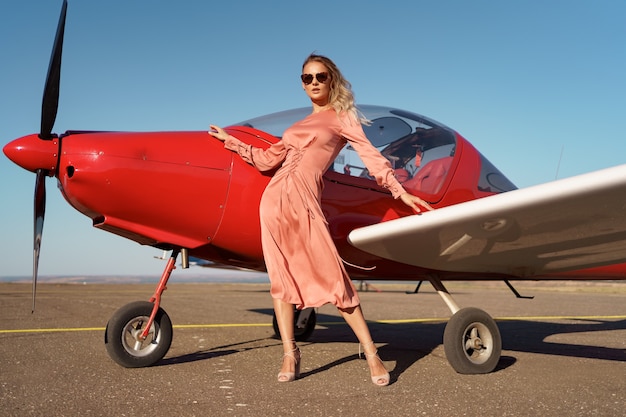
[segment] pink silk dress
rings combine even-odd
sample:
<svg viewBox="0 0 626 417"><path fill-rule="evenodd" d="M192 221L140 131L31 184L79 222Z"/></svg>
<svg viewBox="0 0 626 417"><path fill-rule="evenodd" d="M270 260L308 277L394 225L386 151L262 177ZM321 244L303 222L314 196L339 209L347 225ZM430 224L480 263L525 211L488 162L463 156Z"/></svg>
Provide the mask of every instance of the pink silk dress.
<svg viewBox="0 0 626 417"><path fill-rule="evenodd" d="M288 128L284 133L282 139L265 150L251 146L231 137L225 141L225 148L236 152L246 161L262 172L278 168L263 193L260 204L261 235L264 258L271 285L270 293L272 297L294 305L299 309L320 306L329 302L341 308L355 307L360 304L357 292L346 271L332 239L321 206L321 196L323 188L323 176L347 141L355 149L378 184L390 190L395 199L405 191L396 179L389 162L367 139L359 122L347 114L338 115L333 109L311 114Z"/></svg>

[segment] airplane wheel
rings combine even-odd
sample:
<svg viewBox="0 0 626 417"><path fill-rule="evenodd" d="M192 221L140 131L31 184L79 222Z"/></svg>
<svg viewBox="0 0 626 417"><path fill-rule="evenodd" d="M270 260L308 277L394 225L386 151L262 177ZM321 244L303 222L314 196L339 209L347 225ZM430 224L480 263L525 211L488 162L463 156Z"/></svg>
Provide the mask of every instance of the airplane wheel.
<svg viewBox="0 0 626 417"><path fill-rule="evenodd" d="M488 373L494 370L499 361L501 353L501 339L498 327L493 319L485 312L476 308L463 308L453 315L447 324L444 331L444 348L446 356L450 364L459 374L481 374Z"/></svg>
<svg viewBox="0 0 626 417"><path fill-rule="evenodd" d="M105 335L105 346L110 357L121 366L129 368L134 368L151 366L163 358L169 349L172 341L173 332L170 318L164 310L159 308L147 337L142 340L141 335L145 329L145 325L148 321L154 305L145 301L138 301L122 307L113 315L107 324Z"/></svg>
<svg viewBox="0 0 626 417"><path fill-rule="evenodd" d="M310 337L315 329L316 323L316 311L312 308L301 310L295 310L294 319L294 332L295 340L299 342L307 341ZM277 322L276 316L274 313L273 320L273 327L276 337L280 338L280 333ZM302 314L308 314L309 316L304 321L301 325L297 325Z"/></svg>

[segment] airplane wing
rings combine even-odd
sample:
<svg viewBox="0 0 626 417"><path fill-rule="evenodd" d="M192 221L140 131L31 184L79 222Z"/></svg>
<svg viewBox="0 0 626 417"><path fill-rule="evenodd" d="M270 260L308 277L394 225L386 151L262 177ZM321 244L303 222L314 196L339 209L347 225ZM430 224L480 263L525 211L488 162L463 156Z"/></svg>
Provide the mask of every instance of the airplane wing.
<svg viewBox="0 0 626 417"><path fill-rule="evenodd" d="M360 249L381 257L408 264L435 270L463 272L498 273L519 277L528 277L626 262L626 164L615 167L535 186L503 193L442 208L432 211L353 230L349 236L350 243Z"/></svg>

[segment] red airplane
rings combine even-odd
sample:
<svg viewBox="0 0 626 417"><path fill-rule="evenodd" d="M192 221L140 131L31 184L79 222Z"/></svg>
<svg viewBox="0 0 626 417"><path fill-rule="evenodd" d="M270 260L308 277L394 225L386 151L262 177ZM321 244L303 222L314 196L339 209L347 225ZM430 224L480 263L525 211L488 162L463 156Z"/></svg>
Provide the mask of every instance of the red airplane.
<svg viewBox="0 0 626 417"><path fill-rule="evenodd" d="M437 210L416 216L375 183L350 145L343 149L324 178L323 207L333 239L353 279L430 281L453 313L444 331L444 348L449 362L458 373L491 373L500 359L501 341L497 323L485 312L475 308L460 308L442 283L447 280L503 280L520 297L508 281L515 279L624 279L626 275L626 220L626 165L519 190L462 136L446 126L412 112L380 106L359 107L373 123L364 128L369 139L390 160L405 188L429 202ZM68 131L60 135L52 134L57 111L64 27L67 5L64 0L45 85L40 133L17 139L4 146L4 153L17 165L36 173L33 287L33 310L45 206L45 177L57 177L58 186L68 203L92 220L94 226L142 244L172 252L159 283L151 300L131 303L119 309L108 322L105 337L107 350L114 361L125 367L148 367L163 358L172 343L172 323L159 302L179 255L187 268L190 256L222 266L264 271L258 213L259 198L270 177L257 171L204 132L152 132L148 133ZM226 128L229 134L255 146L266 147L279 140L285 128L311 111L306 107L257 118ZM315 326L315 310L298 311L295 324L300 341L309 337Z"/></svg>

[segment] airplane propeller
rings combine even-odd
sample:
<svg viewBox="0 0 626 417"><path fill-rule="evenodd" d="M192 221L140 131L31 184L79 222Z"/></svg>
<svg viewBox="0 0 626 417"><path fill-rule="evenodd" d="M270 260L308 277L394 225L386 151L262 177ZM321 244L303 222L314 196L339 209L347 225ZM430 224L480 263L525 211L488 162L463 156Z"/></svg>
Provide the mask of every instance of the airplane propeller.
<svg viewBox="0 0 626 417"><path fill-rule="evenodd" d="M34 199L34 239L33 254L32 305L32 312L34 312L35 308L36 287L37 283L39 258L42 236L45 213L46 197L45 179L46 175L45 171L42 169L38 169L36 179Z"/></svg>
<svg viewBox="0 0 626 417"><path fill-rule="evenodd" d="M67 0L64 0L58 24L50 60L44 91L42 102L42 113L40 133L39 137L42 139L50 139L56 136L51 133L53 128L57 113L59 97L61 64L65 23L67 7Z"/></svg>
<svg viewBox="0 0 626 417"><path fill-rule="evenodd" d="M54 139L58 136L52 133L57 114L59 98L61 66L64 32L67 8L67 0L64 0L63 3L52 51L42 101L42 106L41 125L39 138L43 140L50 140ZM45 179L48 174L48 170L39 167L36 171L36 179L34 197L34 234L33 257L32 298L32 313L35 309L35 303L38 272L39 257L44 223L46 199L46 194Z"/></svg>

